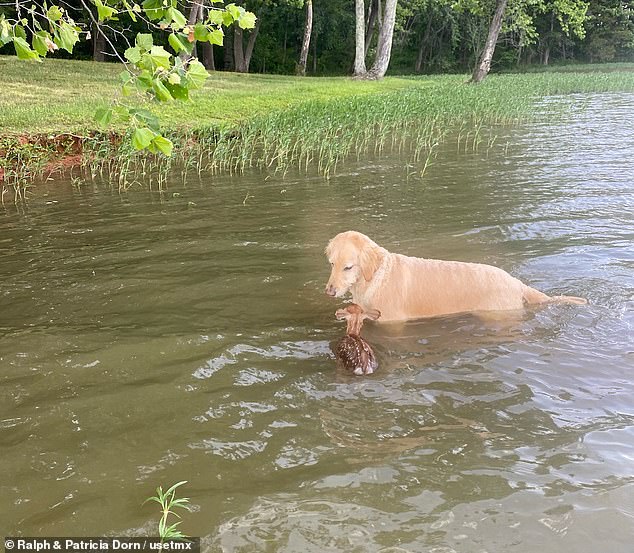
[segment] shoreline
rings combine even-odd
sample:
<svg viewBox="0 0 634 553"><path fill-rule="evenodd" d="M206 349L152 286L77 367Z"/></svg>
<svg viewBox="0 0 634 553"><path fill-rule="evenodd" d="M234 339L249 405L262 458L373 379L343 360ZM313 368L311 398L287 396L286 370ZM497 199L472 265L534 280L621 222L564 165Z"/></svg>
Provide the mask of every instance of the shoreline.
<svg viewBox="0 0 634 553"><path fill-rule="evenodd" d="M478 86L464 84L463 74L414 77L391 77L383 81L367 83L347 78L304 78L266 75L212 74L209 85L190 101L152 106L163 121L164 134L175 142L172 158L134 151L125 135L131 131L120 124L106 131L96 130L97 124L86 120L95 105L103 105L109 98L105 93L115 65L50 59L36 68L52 63L57 73L92 69L89 78L100 83L101 93L79 83L56 85L61 101L49 107L45 101L54 83L46 91L41 89L42 74L25 75L18 72L26 63L0 56L0 66L12 68L8 89L21 90L28 103L17 96L2 101L0 148L0 189L20 196L20 192L41 179L62 178L76 168L94 175L108 171L123 189L137 175L153 175L160 181L173 168L180 165L187 171L238 172L254 167L285 171L292 167L316 166L327 177L346 156L390 148L409 151L415 161L422 163L451 130L472 135L475 146L479 130L485 126L514 124L532 118L535 102L546 96L575 93L634 92L634 73L630 63L615 71L613 63L602 71L600 66L580 66L577 71L568 70L491 75ZM51 116L39 119L40 129L30 124L44 104ZM88 88L89 100L79 97Z"/></svg>

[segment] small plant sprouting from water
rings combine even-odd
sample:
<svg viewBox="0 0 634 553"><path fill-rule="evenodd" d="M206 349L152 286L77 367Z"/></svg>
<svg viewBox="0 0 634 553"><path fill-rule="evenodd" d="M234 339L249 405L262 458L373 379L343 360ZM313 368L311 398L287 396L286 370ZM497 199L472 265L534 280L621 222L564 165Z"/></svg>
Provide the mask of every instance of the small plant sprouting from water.
<svg viewBox="0 0 634 553"><path fill-rule="evenodd" d="M162 542L170 540L183 540L188 537L180 531L177 527L181 524L180 520L170 524L171 517L182 518L173 509L177 507L188 509L189 503L189 498L176 498L176 489L188 481L182 481L173 485L167 490L164 493L161 485L156 490L156 496L149 497L144 503L151 501L157 502L161 507L161 518L158 525L159 536Z"/></svg>

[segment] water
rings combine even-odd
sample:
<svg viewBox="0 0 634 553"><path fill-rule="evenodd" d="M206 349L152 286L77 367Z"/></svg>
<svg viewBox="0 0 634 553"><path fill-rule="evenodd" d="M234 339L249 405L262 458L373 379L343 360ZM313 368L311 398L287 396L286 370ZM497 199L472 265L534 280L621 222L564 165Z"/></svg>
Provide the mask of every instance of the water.
<svg viewBox="0 0 634 553"><path fill-rule="evenodd" d="M207 551L326 552L631 552L634 529L634 349L632 345L634 282L633 220L634 128L630 115L633 95L600 95L553 99L543 104L541 122L497 131L494 145L466 153L454 143L446 144L420 181L417 169L392 156L347 165L330 181L306 175L215 177L183 187L174 182L163 196L138 190L124 195L61 183L39 188L27 208L0 213L0 535L93 535L156 534L157 508L143 502L159 486L187 479L184 489L194 508L183 516L182 531L202 537ZM322 252L329 237L346 228L363 231L390 250L415 255L495 264L547 293L587 296L590 306L553 306L494 320L461 315L391 326L366 326L364 332L377 351L381 368L370 378L352 377L337 371L329 347L343 332L333 313L341 303L322 294L329 269ZM563 104L572 107L567 125L550 121Z"/></svg>

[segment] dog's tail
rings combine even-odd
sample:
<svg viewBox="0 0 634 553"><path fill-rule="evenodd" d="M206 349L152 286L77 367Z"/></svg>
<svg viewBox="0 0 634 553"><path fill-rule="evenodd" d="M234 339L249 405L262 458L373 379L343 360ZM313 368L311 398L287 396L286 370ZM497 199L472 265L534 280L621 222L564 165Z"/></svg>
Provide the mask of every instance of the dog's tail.
<svg viewBox="0 0 634 553"><path fill-rule="evenodd" d="M588 300L584 298L564 295L558 296L551 296L548 301L550 303L562 303L567 304L586 305L588 302Z"/></svg>
<svg viewBox="0 0 634 553"><path fill-rule="evenodd" d="M525 285L523 292L523 298L526 305L535 305L551 303L570 304L584 305L588 303L586 299L579 297L562 295L556 296L549 296L535 289Z"/></svg>

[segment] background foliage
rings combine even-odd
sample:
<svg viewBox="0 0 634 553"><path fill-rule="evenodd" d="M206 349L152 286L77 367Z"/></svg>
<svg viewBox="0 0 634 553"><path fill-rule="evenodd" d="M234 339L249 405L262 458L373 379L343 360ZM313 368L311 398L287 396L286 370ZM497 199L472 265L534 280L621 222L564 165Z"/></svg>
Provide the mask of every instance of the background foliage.
<svg viewBox="0 0 634 553"><path fill-rule="evenodd" d="M617 0L510 0L493 65L494 70L521 68L528 66L576 62L601 62L634 61L634 12L629 2ZM415 73L464 72L472 69L487 29L494 2L490 0L399 0L390 73ZM115 5L133 4L96 0L87 4L79 0L66 0L60 4L72 22L60 30L53 56L67 58L118 60L115 53L122 57L127 49L134 46L134 38L138 32L148 33L147 23L120 15L106 21L105 32L112 44L100 42L92 17L105 14ZM305 18L303 0L238 0L235 4L245 12L254 12L261 22L248 71L259 73L293 74L298 60ZM315 0L314 19L307 73L315 75L344 75L351 71L354 53L354 4L352 0ZM212 39L213 69L234 69L233 52L233 26L224 29L225 43ZM191 3L171 0L169 7L186 17L191 9ZM0 3L0 12L6 19L16 17L15 2ZM154 32L154 45L169 48L168 35ZM70 53L66 47L74 42L74 32L87 33L88 40L77 42ZM369 59L373 56L377 32L370 35ZM142 7L163 6L161 0L144 0ZM5 44L0 50L4 54L14 54L14 44ZM43 52L46 47L45 37L37 44ZM24 4L25 11L32 5L46 5L39 2ZM25 56L24 44L17 41Z"/></svg>

